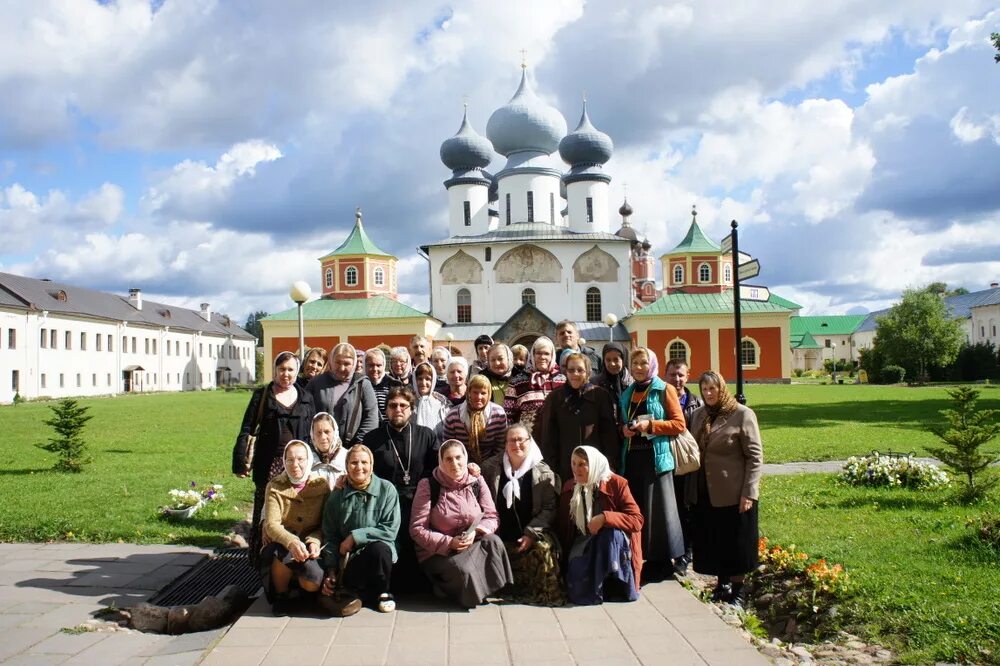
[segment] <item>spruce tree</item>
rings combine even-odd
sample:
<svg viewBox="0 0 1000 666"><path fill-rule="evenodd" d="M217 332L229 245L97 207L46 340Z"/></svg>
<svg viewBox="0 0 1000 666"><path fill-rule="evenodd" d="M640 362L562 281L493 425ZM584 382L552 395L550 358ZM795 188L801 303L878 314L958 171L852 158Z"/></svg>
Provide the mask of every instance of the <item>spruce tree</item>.
<svg viewBox="0 0 1000 666"><path fill-rule="evenodd" d="M76 400L67 398L50 407L55 415L43 423L55 429L55 436L49 439L47 443L36 445L41 448L57 454L58 460L54 466L56 471L81 472L84 466L91 460L87 453L87 447L82 435L85 425L93 416L85 414L89 408L80 406Z"/></svg>
<svg viewBox="0 0 1000 666"><path fill-rule="evenodd" d="M929 452L940 460L957 474L966 476L966 487L963 493L965 499L971 501L982 497L992 484L984 483L976 484L976 478L992 464L1000 460L1000 456L981 452L980 448L1000 434L1000 423L994 422L998 410L982 410L977 408L976 403L980 392L968 387L960 387L947 391L953 400L953 408L941 411L947 422L947 427L938 429L934 432L948 447L928 448Z"/></svg>

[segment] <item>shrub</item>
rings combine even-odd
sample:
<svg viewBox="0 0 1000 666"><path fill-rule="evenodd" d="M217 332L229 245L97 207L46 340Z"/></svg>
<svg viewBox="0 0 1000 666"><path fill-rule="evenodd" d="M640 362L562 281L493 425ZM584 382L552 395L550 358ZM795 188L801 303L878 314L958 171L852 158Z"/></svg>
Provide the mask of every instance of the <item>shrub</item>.
<svg viewBox="0 0 1000 666"><path fill-rule="evenodd" d="M879 383L886 384L895 384L902 383L905 376L905 370L903 367L896 365L886 365L879 371Z"/></svg>
<svg viewBox="0 0 1000 666"><path fill-rule="evenodd" d="M933 464L919 461L909 457L900 457L881 455L877 451L863 457L851 457L846 461L839 478L848 485L876 487L898 487L916 489L932 489L947 485L950 480L948 474Z"/></svg>
<svg viewBox="0 0 1000 666"><path fill-rule="evenodd" d="M85 425L92 417L86 414L89 408L80 406L76 400L67 398L62 400L50 407L54 414L52 418L43 422L56 430L56 436L52 438L46 443L36 445L41 448L57 454L58 460L54 467L57 471L81 472L86 464L90 462L85 441L82 436Z"/></svg>
<svg viewBox="0 0 1000 666"><path fill-rule="evenodd" d="M960 387L947 391L953 400L953 409L940 411L947 423L947 428L934 429L935 434L946 444L947 448L928 448L929 452L958 474L965 476L967 484L962 498L967 501L974 501L982 497L992 484L982 482L977 489L976 480L991 464L1000 461L1000 456L981 452L980 447L1000 435L1000 423L995 422L997 410L979 409L976 405L980 392L968 387Z"/></svg>
<svg viewBox="0 0 1000 666"><path fill-rule="evenodd" d="M802 377L805 371L804 370L799 368L795 368L792 372L792 376L797 378Z"/></svg>
<svg viewBox="0 0 1000 666"><path fill-rule="evenodd" d="M974 530L976 538L1000 552L1000 514L992 513L985 513L968 519L965 525Z"/></svg>

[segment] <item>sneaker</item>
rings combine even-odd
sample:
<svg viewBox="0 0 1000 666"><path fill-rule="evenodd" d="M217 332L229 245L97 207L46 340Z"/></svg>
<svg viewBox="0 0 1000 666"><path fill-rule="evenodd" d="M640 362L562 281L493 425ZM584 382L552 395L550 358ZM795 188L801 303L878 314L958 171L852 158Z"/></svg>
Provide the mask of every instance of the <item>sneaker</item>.
<svg viewBox="0 0 1000 666"><path fill-rule="evenodd" d="M676 558L673 563L673 570L675 577L682 577L687 574L691 559L686 555Z"/></svg>
<svg viewBox="0 0 1000 666"><path fill-rule="evenodd" d="M379 598L377 607L379 612L384 613L389 613L395 611L396 605L395 601L392 595L387 593L382 593Z"/></svg>

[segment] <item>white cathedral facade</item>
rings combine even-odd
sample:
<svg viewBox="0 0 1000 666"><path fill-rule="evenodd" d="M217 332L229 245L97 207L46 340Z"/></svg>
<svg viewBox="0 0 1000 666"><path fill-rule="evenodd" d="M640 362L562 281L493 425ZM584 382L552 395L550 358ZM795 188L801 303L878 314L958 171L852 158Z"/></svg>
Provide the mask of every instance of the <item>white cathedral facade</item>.
<svg viewBox="0 0 1000 666"><path fill-rule="evenodd" d="M610 137L592 126L585 106L578 126L570 133L563 115L536 95L524 70L519 87L509 102L492 113L484 137L476 133L465 116L458 133L441 144L441 160L453 173L444 184L448 192L449 237L422 247L430 263L430 316L444 323L443 333L453 328L456 340L466 339L461 328L470 325L491 333L529 304L557 320L566 318L579 322L601 322L608 312L623 317L632 311L633 297L631 267L633 236L613 234L609 217L609 175L602 169L614 151ZM486 172L495 152L506 158L506 163L495 175ZM529 326L520 332L540 334Z"/></svg>

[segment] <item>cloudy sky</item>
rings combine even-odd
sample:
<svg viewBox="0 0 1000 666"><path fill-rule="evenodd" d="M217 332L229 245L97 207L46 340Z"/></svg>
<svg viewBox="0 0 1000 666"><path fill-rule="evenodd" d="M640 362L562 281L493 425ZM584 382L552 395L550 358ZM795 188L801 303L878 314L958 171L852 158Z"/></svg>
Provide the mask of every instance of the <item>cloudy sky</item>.
<svg viewBox="0 0 1000 666"><path fill-rule="evenodd" d="M217 0L35 0L0 4L0 270L122 293L139 286L148 298L195 307L204 300L240 319L253 310L278 311L289 307L288 285L303 278L319 291L318 257L336 247L349 231L359 204L372 239L400 258L402 300L426 308L427 266L415 246L446 237L446 170L437 157L440 143L458 129L465 100L474 126L484 135L487 118L516 90L523 48L537 90L575 126L584 93L593 122L616 142L609 171L615 211L627 182L634 223L660 254L681 240L696 203L704 230L718 239L734 217L741 223L741 247L763 262L759 282L804 305L806 314L857 312L884 307L905 288L938 280L977 291L1000 277L1000 64L995 64L989 34L1000 29L995 0L898 0L618 2L582 0L435 2Z"/></svg>

